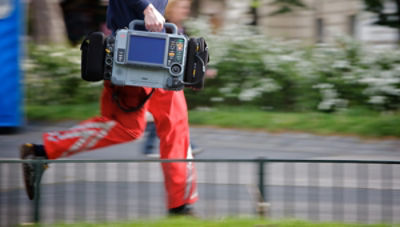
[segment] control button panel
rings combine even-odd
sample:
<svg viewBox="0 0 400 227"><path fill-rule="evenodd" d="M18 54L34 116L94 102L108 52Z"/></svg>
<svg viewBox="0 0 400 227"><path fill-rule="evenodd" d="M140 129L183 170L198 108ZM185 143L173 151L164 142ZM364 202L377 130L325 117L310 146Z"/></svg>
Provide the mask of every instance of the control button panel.
<svg viewBox="0 0 400 227"><path fill-rule="evenodd" d="M126 62L125 61L125 49L118 49L117 52L117 62L122 63Z"/></svg>
<svg viewBox="0 0 400 227"><path fill-rule="evenodd" d="M171 66L173 64L182 64L183 62L183 58L184 50L185 40L181 38L170 38L169 43L168 53L167 66Z"/></svg>

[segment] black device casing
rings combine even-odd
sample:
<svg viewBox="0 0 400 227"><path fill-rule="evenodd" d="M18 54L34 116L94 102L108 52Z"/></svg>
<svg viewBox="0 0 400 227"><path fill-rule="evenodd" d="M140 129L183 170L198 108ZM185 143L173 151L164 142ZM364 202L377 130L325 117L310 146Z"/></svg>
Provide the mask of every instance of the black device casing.
<svg viewBox="0 0 400 227"><path fill-rule="evenodd" d="M106 46L105 39L106 41L105 35L101 32L94 32L86 36L80 47L81 51L81 76L84 80L92 82L100 81L104 79L104 73L105 51Z"/></svg>
<svg viewBox="0 0 400 227"><path fill-rule="evenodd" d="M203 89L204 86L206 67L209 61L209 56L207 44L202 36L198 38L190 38L188 44L188 49L187 53L186 66L184 77L185 86L197 89Z"/></svg>

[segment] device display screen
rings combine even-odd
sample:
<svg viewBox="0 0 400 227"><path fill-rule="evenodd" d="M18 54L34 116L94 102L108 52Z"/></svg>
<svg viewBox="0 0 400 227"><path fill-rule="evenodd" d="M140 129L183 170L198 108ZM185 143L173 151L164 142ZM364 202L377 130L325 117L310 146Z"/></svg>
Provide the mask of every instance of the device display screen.
<svg viewBox="0 0 400 227"><path fill-rule="evenodd" d="M163 65L164 61L166 40L165 38L147 37L138 36L134 35L131 35L129 45L128 62L136 62L156 64Z"/></svg>

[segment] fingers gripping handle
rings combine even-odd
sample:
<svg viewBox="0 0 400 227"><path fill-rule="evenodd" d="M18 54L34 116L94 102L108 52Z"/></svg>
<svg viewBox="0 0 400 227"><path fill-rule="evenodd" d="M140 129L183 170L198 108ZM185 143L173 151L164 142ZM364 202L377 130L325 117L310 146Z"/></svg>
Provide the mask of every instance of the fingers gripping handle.
<svg viewBox="0 0 400 227"><path fill-rule="evenodd" d="M129 27L130 30L135 30L135 27L139 25L141 26L145 26L145 24L143 20L134 20L130 22ZM172 34L178 34L178 29L176 25L172 23L165 23L164 26L166 28L170 28L172 30Z"/></svg>

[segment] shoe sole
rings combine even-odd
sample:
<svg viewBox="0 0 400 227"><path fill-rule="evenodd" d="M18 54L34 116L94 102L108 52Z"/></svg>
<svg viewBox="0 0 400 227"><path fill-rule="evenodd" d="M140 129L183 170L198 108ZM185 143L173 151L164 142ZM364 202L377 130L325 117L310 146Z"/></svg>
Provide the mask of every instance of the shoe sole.
<svg viewBox="0 0 400 227"><path fill-rule="evenodd" d="M35 190L34 189L35 180L36 180L35 174L35 170L32 163L23 163L22 165L22 169L24 181L25 188L29 199L32 200L34 199ZM31 144L25 144L20 147L20 157L22 160L35 159L37 159L36 158L33 152L33 145ZM44 164L42 165L43 171L47 169L48 168L48 164Z"/></svg>
<svg viewBox="0 0 400 227"><path fill-rule="evenodd" d="M23 163L22 165L22 169L25 187L26 192L30 200L33 200L34 196L34 170L32 164L28 163ZM30 150L33 149L33 145L29 144L25 144L20 147L20 157L22 160L26 160L30 156L34 157L33 152Z"/></svg>

